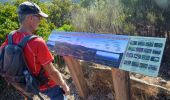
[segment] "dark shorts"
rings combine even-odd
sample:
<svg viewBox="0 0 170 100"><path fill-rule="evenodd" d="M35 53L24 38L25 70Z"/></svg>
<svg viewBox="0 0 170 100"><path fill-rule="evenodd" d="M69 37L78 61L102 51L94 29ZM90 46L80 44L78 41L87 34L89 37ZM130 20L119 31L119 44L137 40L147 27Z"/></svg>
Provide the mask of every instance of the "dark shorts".
<svg viewBox="0 0 170 100"><path fill-rule="evenodd" d="M48 89L44 91L41 91L41 93L47 95L50 99L51 100L67 100L63 93L63 92L62 88L58 86L54 86L54 87Z"/></svg>

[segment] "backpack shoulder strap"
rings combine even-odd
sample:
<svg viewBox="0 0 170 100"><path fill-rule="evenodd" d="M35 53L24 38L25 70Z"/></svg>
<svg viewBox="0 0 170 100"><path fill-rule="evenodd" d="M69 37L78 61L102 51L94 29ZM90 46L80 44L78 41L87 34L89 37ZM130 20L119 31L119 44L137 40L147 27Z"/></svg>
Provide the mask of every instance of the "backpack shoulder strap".
<svg viewBox="0 0 170 100"><path fill-rule="evenodd" d="M17 31L15 30L13 31L11 31L8 35L8 44L12 44L13 42L12 35Z"/></svg>
<svg viewBox="0 0 170 100"><path fill-rule="evenodd" d="M25 36L18 45L22 47L23 48L26 44L27 42L33 39L39 37L35 35L27 35L29 36Z"/></svg>

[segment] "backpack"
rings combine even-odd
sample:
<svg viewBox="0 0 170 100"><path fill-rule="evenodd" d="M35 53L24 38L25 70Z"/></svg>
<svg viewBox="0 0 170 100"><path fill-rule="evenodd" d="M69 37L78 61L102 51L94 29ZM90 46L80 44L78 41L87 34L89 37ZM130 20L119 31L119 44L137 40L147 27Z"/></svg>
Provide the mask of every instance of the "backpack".
<svg viewBox="0 0 170 100"><path fill-rule="evenodd" d="M29 69L25 60L24 53L23 54L23 49L28 41L32 40L33 39L38 37L34 35L25 36L21 41L19 44L13 44L12 37L12 35L16 32L14 31L10 33L8 36L8 43L4 48L0 48L0 74L7 82L13 86L20 92L25 96L28 97L28 98L33 96L34 95L38 95L41 100L43 100L43 99L39 94L39 85L43 83L39 80L45 79L44 77L44 71L40 71L40 74L43 74L43 75L38 75L41 76L41 79L38 78L32 75L31 71L29 71ZM45 80L46 82L47 84L47 81Z"/></svg>

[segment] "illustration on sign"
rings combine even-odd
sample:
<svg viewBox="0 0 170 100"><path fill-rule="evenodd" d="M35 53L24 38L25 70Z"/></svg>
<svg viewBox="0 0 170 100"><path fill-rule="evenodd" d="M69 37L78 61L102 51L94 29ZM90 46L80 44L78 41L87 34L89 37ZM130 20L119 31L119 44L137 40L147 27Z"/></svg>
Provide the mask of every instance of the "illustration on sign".
<svg viewBox="0 0 170 100"><path fill-rule="evenodd" d="M127 44L128 44L129 38L128 36L119 35L107 34L97 34L93 33L75 32L59 32L53 31L48 40L47 44L50 49L55 52L59 55L64 56L64 55L71 56L78 59L89 61L104 65L118 68L120 64L124 52L125 52Z"/></svg>

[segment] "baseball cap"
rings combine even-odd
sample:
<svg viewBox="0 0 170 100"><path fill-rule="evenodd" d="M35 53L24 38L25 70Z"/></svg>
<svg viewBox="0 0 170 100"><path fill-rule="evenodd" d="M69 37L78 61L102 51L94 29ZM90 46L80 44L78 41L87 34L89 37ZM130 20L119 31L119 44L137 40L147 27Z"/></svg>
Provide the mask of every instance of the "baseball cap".
<svg viewBox="0 0 170 100"><path fill-rule="evenodd" d="M47 18L48 16L48 15L41 11L40 7L36 4L28 1L21 3L18 8L18 12L17 10L18 14L38 14L43 17Z"/></svg>

